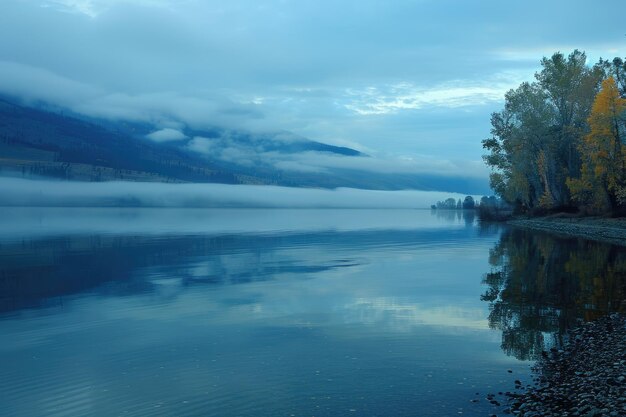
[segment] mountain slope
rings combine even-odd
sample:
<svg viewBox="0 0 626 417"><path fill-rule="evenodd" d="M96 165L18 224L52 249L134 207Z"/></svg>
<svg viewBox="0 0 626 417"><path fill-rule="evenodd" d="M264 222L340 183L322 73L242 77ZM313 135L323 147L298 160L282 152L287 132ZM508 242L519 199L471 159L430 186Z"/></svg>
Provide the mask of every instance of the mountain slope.
<svg viewBox="0 0 626 417"><path fill-rule="evenodd" d="M0 100L0 166L5 170L14 170L28 174L85 180L129 179L162 181L240 183L276 183L276 173L263 171L239 173L228 164L220 164L189 151L180 146L171 146L155 143L141 137L133 137L127 128L115 129L77 118L18 105L5 100ZM344 155L360 155L357 151L309 141L290 145L281 151L294 152L309 150L333 152ZM134 126L133 131L150 129L146 126ZM206 132L194 132L199 135Z"/></svg>
<svg viewBox="0 0 626 417"><path fill-rule="evenodd" d="M0 99L0 171L26 177L42 176L87 181L126 180L139 181L186 182L209 182L233 184L266 184L299 187L319 187L326 188L345 187L379 189L417 189L476 193L487 192L486 181L433 175L399 174L382 174L364 170L343 168L345 162L356 161L367 162L369 157L353 149L316 142L285 133L257 135L217 128L206 130L181 129L181 139L159 143L146 138L158 128L148 124L94 120L76 115L24 106L6 99ZM339 166L332 168L319 168L302 165L303 160L317 161L328 157Z"/></svg>

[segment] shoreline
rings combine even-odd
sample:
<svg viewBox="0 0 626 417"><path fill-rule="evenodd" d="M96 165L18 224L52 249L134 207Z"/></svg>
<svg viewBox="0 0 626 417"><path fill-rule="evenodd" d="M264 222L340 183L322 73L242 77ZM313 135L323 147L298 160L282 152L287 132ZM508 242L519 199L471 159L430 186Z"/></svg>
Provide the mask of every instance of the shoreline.
<svg viewBox="0 0 626 417"><path fill-rule="evenodd" d="M562 349L551 348L549 352L543 352L542 357L534 367L535 384L526 388L521 387L521 383L515 388L522 389L522 393L507 392L509 408L505 413L528 417L566 416L595 417L618 417L626 414L626 318L619 314L612 314L594 321L583 324L569 332L567 341Z"/></svg>
<svg viewBox="0 0 626 417"><path fill-rule="evenodd" d="M575 217L542 217L533 219L516 219L507 221L506 224L520 228L548 232L569 237L574 237L610 243L622 246L626 246L626 218Z"/></svg>

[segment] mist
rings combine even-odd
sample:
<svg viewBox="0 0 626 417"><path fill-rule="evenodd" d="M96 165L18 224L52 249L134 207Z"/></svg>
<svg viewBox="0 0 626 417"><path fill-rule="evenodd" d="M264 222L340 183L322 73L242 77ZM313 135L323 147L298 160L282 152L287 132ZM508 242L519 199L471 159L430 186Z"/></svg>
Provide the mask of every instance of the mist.
<svg viewBox="0 0 626 417"><path fill-rule="evenodd" d="M426 208L438 201L452 197L456 199L466 197L457 193L407 190L401 191L385 191L339 188L335 190L294 188L274 186L248 185L204 184L142 183L117 181L111 182L77 182L25 179L6 177L0 177L0 206L98 207L209 207L270 208Z"/></svg>

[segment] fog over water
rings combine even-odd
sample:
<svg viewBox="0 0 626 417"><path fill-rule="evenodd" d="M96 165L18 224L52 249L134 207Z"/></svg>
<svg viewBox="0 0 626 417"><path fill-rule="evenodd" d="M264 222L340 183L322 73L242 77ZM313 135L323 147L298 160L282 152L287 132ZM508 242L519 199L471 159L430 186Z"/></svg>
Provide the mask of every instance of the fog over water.
<svg viewBox="0 0 626 417"><path fill-rule="evenodd" d="M515 380L530 382L529 367L542 350L560 346L565 330L582 318L598 317L619 308L624 292L624 251L611 245L550 236L477 221L474 211L397 209L56 207L0 207L0 354L0 414L23 417L57 415L82 417L88 415L180 416L380 415L433 417L501 415L484 394L511 390Z"/></svg>
<svg viewBox="0 0 626 417"><path fill-rule="evenodd" d="M451 215L429 219L424 215L430 212L426 210L398 209L381 211L377 209L298 209L194 208L190 209L168 208L141 208L127 207L123 208L37 207L0 207L0 242L24 238L41 238L68 235L114 234L121 235L143 235L147 236L181 234L225 234L240 233L257 235L261 234L318 232L355 232L389 230L398 231L407 231L417 228L431 232L419 241L432 243L443 228L454 228L461 229L473 221L472 213L467 213L466 219L456 220L455 212L444 213ZM449 224L455 220L455 227Z"/></svg>
<svg viewBox="0 0 626 417"><path fill-rule="evenodd" d="M4 360L0 372L0 415L24 416L55 415L83 417L88 415L181 416L384 415L438 417L451 415L482 416L492 409L489 402L471 403L476 391L513 386L513 379L526 379L528 364L502 354L499 332L488 327L488 305L480 299L482 274L489 270L488 251L498 241L499 229L478 229L471 212L404 209L155 208L1 207L0 214L0 332L3 336L0 352Z"/></svg>
<svg viewBox="0 0 626 417"><path fill-rule="evenodd" d="M177 184L124 182L120 181L96 183L40 180L29 180L5 177L0 179L0 206L60 206L73 207L123 206L166 207L234 207L275 208L426 208L440 200L448 198L463 199L465 195L443 192L410 190L394 191L365 190L348 188L328 189L309 189L272 186L210 184Z"/></svg>

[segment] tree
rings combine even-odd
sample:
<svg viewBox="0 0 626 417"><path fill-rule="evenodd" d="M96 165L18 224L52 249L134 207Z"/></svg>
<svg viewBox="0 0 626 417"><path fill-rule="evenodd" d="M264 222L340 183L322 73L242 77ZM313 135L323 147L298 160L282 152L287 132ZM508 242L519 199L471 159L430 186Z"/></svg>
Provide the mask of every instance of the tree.
<svg viewBox="0 0 626 417"><path fill-rule="evenodd" d="M436 207L438 209L448 209L452 210L456 209L457 203L457 201L453 198L449 198L445 200L437 202Z"/></svg>
<svg viewBox="0 0 626 417"><path fill-rule="evenodd" d="M623 143L626 138L625 125L626 99L621 98L615 79L610 77L603 81L601 90L595 98L591 113L588 119L590 131L585 137L579 148L583 158L580 178L569 179L568 184L574 198L582 205L594 211L602 212L609 210L614 211L621 205L626 204L626 180L625 163L626 151Z"/></svg>
<svg viewBox="0 0 626 417"><path fill-rule="evenodd" d="M492 169L490 180L492 187L497 194L508 202L527 210L539 207L550 209L570 204L570 194L566 182L567 178L578 176L581 166L579 147L587 127L586 121L603 73L601 66L587 67L585 53L576 50L566 57L561 53L556 53L550 58L541 60L542 70L535 74L536 81L532 83L523 83L517 89L509 91L505 97L505 108L491 115L492 137L483 141L483 148L489 152L483 159Z"/></svg>
<svg viewBox="0 0 626 417"><path fill-rule="evenodd" d="M614 78L620 92L621 98L626 98L626 61L616 56L612 61L600 59L598 66L604 70L606 78L610 77Z"/></svg>
<svg viewBox="0 0 626 417"><path fill-rule="evenodd" d="M559 193L549 190L553 176L546 171L552 166L544 164L542 171L538 165L540 153L551 158L554 153L551 136L552 109L548 102L548 96L537 83L523 83L517 89L509 91L505 96L505 108L500 112L494 113L491 118L492 130L492 138L483 141L483 147L491 153L483 157L493 170L490 179L491 186L498 195L510 202L519 201L523 206L531 208L539 205L541 197L545 194L555 195Z"/></svg>
<svg viewBox="0 0 626 417"><path fill-rule="evenodd" d="M466 196L463 202L463 209L474 209L475 207L475 202L472 196Z"/></svg>

